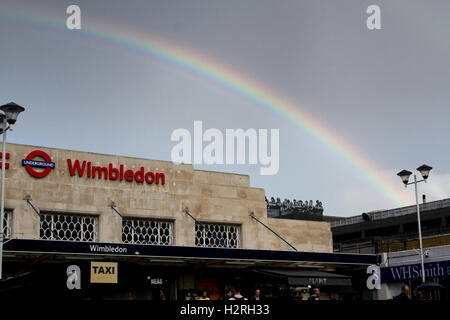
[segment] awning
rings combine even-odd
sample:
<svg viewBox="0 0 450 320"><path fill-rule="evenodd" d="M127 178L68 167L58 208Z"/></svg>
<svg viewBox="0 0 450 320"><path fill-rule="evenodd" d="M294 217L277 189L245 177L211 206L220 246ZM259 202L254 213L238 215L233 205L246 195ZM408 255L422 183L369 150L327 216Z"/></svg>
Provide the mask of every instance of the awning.
<svg viewBox="0 0 450 320"><path fill-rule="evenodd" d="M69 254L73 254L118 257L178 258L201 259L214 259L230 261L232 260L249 261L263 261L299 263L303 262L312 263L320 263L350 265L368 265L376 263L376 255L362 254L329 253L317 252L306 252L250 249L216 248L195 247L183 246L166 246L117 243L83 242L52 240L16 239L10 239L4 246L4 251L12 253L44 253L62 255Z"/></svg>
<svg viewBox="0 0 450 320"><path fill-rule="evenodd" d="M270 276L284 278L289 285L300 286L351 286L351 277L349 276L313 270L277 269L256 269L253 271L260 273Z"/></svg>

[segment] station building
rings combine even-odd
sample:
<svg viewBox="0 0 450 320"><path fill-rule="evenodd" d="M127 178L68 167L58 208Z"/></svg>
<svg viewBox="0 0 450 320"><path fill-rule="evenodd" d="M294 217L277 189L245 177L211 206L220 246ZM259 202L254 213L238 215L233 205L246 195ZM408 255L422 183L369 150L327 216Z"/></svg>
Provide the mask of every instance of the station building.
<svg viewBox="0 0 450 320"><path fill-rule="evenodd" d="M0 294L75 297L91 299L184 299L195 290L207 290L212 299L218 299L228 287L239 285L248 296L254 288L259 287L267 298L291 297L299 299L308 287L318 285L323 288L324 299L342 291L353 292L359 285L354 278L355 270L363 275L367 266L376 262L376 255L334 253L330 225L326 222L268 218L264 190L250 186L249 176L245 175L195 170L191 164L176 164L171 162L8 143L6 159L3 278L0 282Z"/></svg>

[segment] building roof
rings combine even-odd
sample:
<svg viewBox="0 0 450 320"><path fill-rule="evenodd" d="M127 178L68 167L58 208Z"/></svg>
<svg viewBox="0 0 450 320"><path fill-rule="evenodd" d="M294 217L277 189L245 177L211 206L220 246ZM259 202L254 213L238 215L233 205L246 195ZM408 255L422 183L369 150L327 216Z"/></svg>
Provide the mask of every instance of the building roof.
<svg viewBox="0 0 450 320"><path fill-rule="evenodd" d="M386 210L382 210L369 212L367 214L370 218L371 221L380 220L403 216L411 214L416 213L416 205ZM429 202L420 205L420 210L424 212L433 210L446 208L450 208L450 198ZM348 225L362 223L365 221L361 215L354 216L330 222L331 228L335 228Z"/></svg>

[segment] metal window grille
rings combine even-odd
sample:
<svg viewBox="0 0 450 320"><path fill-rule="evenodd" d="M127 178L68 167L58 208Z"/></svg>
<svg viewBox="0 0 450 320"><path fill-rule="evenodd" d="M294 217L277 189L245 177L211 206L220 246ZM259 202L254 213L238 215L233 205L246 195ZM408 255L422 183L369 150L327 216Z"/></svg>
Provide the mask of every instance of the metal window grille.
<svg viewBox="0 0 450 320"><path fill-rule="evenodd" d="M195 227L196 236L195 239L195 245L201 247L223 247L220 241L221 241L225 244L227 248L241 248L241 226L239 225L226 224L204 223L202 222L203 225L210 230L214 234L216 238L213 237L207 230L197 223Z"/></svg>
<svg viewBox="0 0 450 320"><path fill-rule="evenodd" d="M11 235L12 214L12 210L6 210L6 208L4 212L3 225L3 237L5 238L9 238Z"/></svg>
<svg viewBox="0 0 450 320"><path fill-rule="evenodd" d="M57 240L53 232L57 234L59 238L58 240L73 241L86 241L93 242L97 241L97 235L98 217L85 215L76 215L60 213L41 213L42 218L48 223L40 221L40 239L49 240Z"/></svg>
<svg viewBox="0 0 450 320"><path fill-rule="evenodd" d="M123 243L141 244L164 245L173 245L173 221L165 221L152 219L132 218L127 218L128 222L125 220L122 221L122 239ZM127 223L129 222L134 228L133 228ZM148 242L144 241L143 236Z"/></svg>

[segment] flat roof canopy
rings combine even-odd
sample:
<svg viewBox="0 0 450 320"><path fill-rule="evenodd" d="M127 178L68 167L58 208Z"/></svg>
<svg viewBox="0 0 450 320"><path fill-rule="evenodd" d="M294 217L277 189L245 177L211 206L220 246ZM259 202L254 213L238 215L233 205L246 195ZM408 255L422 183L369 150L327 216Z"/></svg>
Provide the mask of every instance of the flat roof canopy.
<svg viewBox="0 0 450 320"><path fill-rule="evenodd" d="M302 286L302 285L306 286L311 284L325 286L352 286L351 280L351 276L342 275L333 273L319 271L313 270L307 270L265 269L257 269L253 271L255 272L275 277L286 278L288 285Z"/></svg>
<svg viewBox="0 0 450 320"><path fill-rule="evenodd" d="M189 260L220 260L232 264L257 262L323 264L350 265L358 265L362 266L376 264L376 255L368 254L330 253L267 250L224 248L214 248L182 246L167 246L132 244L64 241L52 240L14 239L5 240L4 247L4 251L11 254L22 253L52 254L59 255L70 255L81 256L79 255L109 257L113 259L124 257L163 259L168 260L177 259L182 261Z"/></svg>

